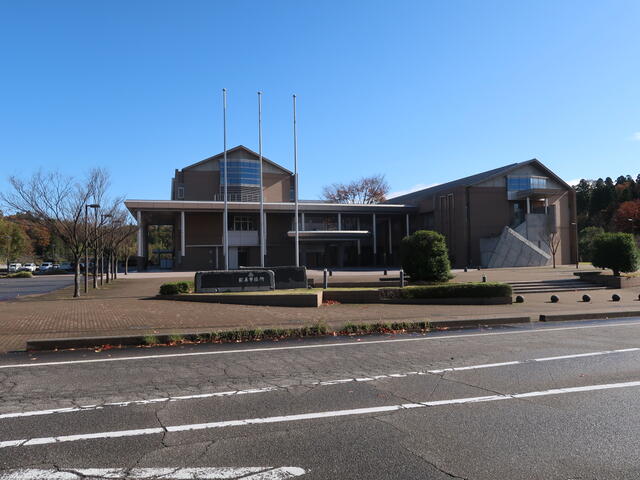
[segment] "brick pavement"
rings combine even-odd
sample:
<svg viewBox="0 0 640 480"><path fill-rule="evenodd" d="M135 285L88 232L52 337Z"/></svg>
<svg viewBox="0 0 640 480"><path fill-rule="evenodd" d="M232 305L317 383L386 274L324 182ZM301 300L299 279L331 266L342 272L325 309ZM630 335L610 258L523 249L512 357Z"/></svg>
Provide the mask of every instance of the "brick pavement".
<svg viewBox="0 0 640 480"><path fill-rule="evenodd" d="M549 294L532 294L527 296L524 304L485 306L405 305L330 305L316 309L308 308L264 307L168 301L154 298L161 283L171 280L170 275L141 274L138 278L132 274L78 299L71 298L71 287L40 296L34 296L0 303L0 352L22 349L27 339L64 337L202 331L243 327L287 327L309 325L322 321L333 327L339 327L348 322L415 321L437 319L487 318L530 315L535 318L541 313L578 313L582 311L640 310L637 290L602 290L589 292L593 299L590 305L579 301L584 292L572 292L560 293L560 304L548 303ZM558 278L573 271L568 267L553 272L548 269L518 269L515 280ZM505 270L459 272L456 281L478 281L474 277L486 273L490 281L506 280L509 272ZM614 303L609 300L614 291L622 296L622 301Z"/></svg>

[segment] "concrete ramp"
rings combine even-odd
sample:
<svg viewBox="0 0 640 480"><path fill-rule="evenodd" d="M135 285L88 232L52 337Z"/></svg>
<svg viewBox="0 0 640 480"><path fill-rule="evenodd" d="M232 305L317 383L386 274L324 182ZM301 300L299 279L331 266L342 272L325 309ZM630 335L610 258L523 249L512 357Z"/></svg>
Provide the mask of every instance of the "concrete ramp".
<svg viewBox="0 0 640 480"><path fill-rule="evenodd" d="M551 255L543 250L519 233L507 226L505 226L500 236L489 239L485 239L481 242L482 252L482 259L485 267L491 268L544 266L551 262Z"/></svg>

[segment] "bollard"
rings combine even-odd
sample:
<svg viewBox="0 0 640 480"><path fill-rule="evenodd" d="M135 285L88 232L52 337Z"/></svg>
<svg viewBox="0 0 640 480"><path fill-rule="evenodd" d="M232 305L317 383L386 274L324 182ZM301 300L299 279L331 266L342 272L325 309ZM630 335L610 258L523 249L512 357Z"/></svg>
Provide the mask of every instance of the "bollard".
<svg viewBox="0 0 640 480"><path fill-rule="evenodd" d="M405 276L404 271L402 268L400 271L400 288L404 288L405 286Z"/></svg>
<svg viewBox="0 0 640 480"><path fill-rule="evenodd" d="M515 299L516 303L524 303L525 300L523 296L521 295L517 295Z"/></svg>
<svg viewBox="0 0 640 480"><path fill-rule="evenodd" d="M333 275L333 271L331 270L329 270L329 276L332 276Z"/></svg>
<svg viewBox="0 0 640 480"><path fill-rule="evenodd" d="M328 288L328 272L326 268L323 271L323 288L326 289Z"/></svg>
<svg viewBox="0 0 640 480"><path fill-rule="evenodd" d="M464 270L465 273L468 272L468 267L466 266L465 265Z"/></svg>
<svg viewBox="0 0 640 480"><path fill-rule="evenodd" d="M559 301L559 297L555 295L551 295L550 300L553 303L557 303Z"/></svg>
<svg viewBox="0 0 640 480"><path fill-rule="evenodd" d="M584 294L582 297L582 301L585 302L589 302L591 301L591 297L587 294Z"/></svg>
<svg viewBox="0 0 640 480"><path fill-rule="evenodd" d="M487 277L486 275L482 275L482 282L485 283L487 282Z"/></svg>
<svg viewBox="0 0 640 480"><path fill-rule="evenodd" d="M621 300L621 297L617 294L613 294L612 296L612 300L613 302L617 302Z"/></svg>
<svg viewBox="0 0 640 480"><path fill-rule="evenodd" d="M388 274L388 272L386 268L383 273L384 276L387 276Z"/></svg>

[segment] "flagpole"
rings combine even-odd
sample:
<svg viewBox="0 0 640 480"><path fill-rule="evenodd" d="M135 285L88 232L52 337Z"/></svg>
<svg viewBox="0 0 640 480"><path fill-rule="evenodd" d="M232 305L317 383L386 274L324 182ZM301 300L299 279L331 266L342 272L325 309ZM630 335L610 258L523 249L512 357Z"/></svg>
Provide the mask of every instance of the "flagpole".
<svg viewBox="0 0 640 480"><path fill-rule="evenodd" d="M223 137L224 151L223 155L224 159L224 202L223 225L223 246L224 264L225 270L229 270L228 251L228 194L227 190L228 180L227 155L227 133L226 120L227 98L227 91L224 87L222 91L223 95Z"/></svg>
<svg viewBox="0 0 640 480"><path fill-rule="evenodd" d="M262 145L262 92L258 90L258 119L259 153L259 164L260 186L260 215L259 219L260 231L260 266L265 267L265 244L266 240L263 235L265 231L264 226L265 219L264 212L264 201L263 178L263 168Z"/></svg>
<svg viewBox="0 0 640 480"><path fill-rule="evenodd" d="M294 223L295 227L295 266L298 267L300 262L299 261L299 220L298 189L298 173L297 150L297 137L296 114L296 96L294 93L293 98L293 129L294 151L294 183L295 217Z"/></svg>

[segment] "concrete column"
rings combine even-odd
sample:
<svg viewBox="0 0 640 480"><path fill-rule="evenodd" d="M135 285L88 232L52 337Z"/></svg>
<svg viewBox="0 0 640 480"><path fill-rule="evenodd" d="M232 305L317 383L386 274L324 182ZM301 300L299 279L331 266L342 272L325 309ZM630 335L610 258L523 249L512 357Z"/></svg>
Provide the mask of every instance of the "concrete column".
<svg viewBox="0 0 640 480"><path fill-rule="evenodd" d="M389 254L392 254L393 253L392 248L392 221L390 217L388 220L388 229L389 237L388 235L389 241L388 250Z"/></svg>
<svg viewBox="0 0 640 480"><path fill-rule="evenodd" d="M181 255L182 257L186 256L186 243L185 224L186 224L185 219L185 212L181 210Z"/></svg>
<svg viewBox="0 0 640 480"><path fill-rule="evenodd" d="M305 229L305 215L303 211L300 215L301 215L301 220L300 231L304 231Z"/></svg>
<svg viewBox="0 0 640 480"><path fill-rule="evenodd" d="M144 257L143 235L142 212L141 210L137 210L137 223L138 227L137 238L137 257Z"/></svg>
<svg viewBox="0 0 640 480"><path fill-rule="evenodd" d="M373 242L373 252L374 256L377 255L377 240L376 219L376 215L374 212L372 215L372 222Z"/></svg>
<svg viewBox="0 0 640 480"><path fill-rule="evenodd" d="M410 225L409 214L407 214L405 215L406 219L406 236L409 236L410 234Z"/></svg>
<svg viewBox="0 0 640 480"><path fill-rule="evenodd" d="M526 200L526 213L529 214L531 213L531 208L530 197L527 197Z"/></svg>
<svg viewBox="0 0 640 480"><path fill-rule="evenodd" d="M341 213L338 213L338 229L339 231L342 230Z"/></svg>
<svg viewBox="0 0 640 480"><path fill-rule="evenodd" d="M544 202L545 214L548 214L548 198L545 197Z"/></svg>

